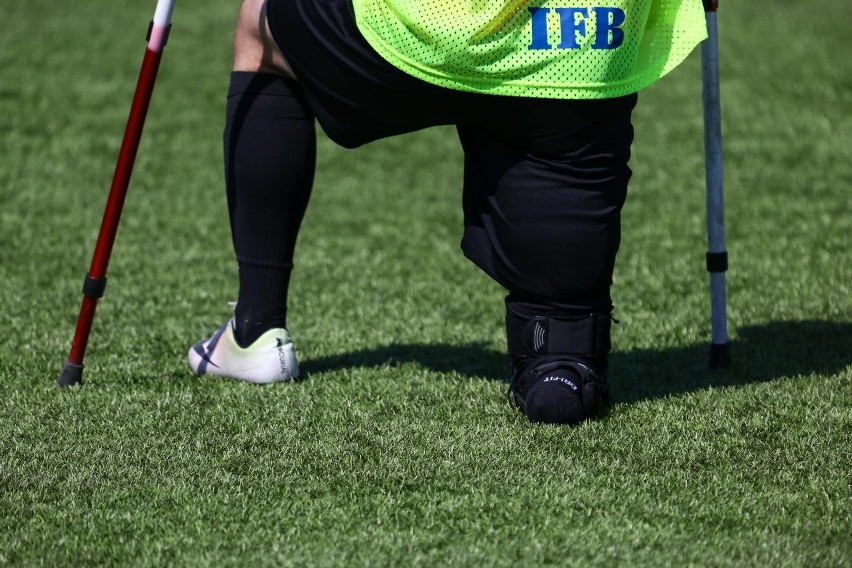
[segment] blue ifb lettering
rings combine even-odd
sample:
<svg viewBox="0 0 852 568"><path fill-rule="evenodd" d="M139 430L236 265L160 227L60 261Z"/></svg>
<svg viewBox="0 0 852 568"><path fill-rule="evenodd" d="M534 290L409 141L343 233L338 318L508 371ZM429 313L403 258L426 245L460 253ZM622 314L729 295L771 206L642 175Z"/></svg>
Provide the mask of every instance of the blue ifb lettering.
<svg viewBox="0 0 852 568"><path fill-rule="evenodd" d="M532 36L532 42L527 48L531 50L547 50L552 47L548 42L547 15L550 10L549 8L531 8L528 9L531 14Z"/></svg>
<svg viewBox="0 0 852 568"><path fill-rule="evenodd" d="M586 24L585 20L589 18L589 13L587 8L570 8L557 8L553 9L560 15L562 41L556 47L560 49L579 49L581 46L577 39L586 37Z"/></svg>
<svg viewBox="0 0 852 568"><path fill-rule="evenodd" d="M624 11L618 8L598 7L593 8L595 13L597 26L596 29L596 40L592 47L593 49L608 50L616 49L621 46L624 40L624 31L620 28L625 22L626 16ZM610 31L612 35L610 42Z"/></svg>
<svg viewBox="0 0 852 568"><path fill-rule="evenodd" d="M595 34L595 41L591 47L596 50L613 50L618 48L623 44L625 37L622 27L626 20L626 14L622 9L609 7L593 7L596 25ZM589 9L584 7L559 7L552 9L559 15L560 21L561 41L555 48L562 49L580 49L582 40L587 37L587 22L590 18ZM552 49L548 36L548 15L551 11L551 8L530 7L532 40L527 49L532 50L547 50Z"/></svg>

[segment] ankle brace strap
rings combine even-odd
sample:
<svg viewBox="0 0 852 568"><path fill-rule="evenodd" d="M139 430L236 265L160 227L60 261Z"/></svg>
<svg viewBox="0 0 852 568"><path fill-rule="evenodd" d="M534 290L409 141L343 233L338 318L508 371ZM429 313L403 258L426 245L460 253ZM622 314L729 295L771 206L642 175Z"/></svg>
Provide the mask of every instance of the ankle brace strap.
<svg viewBox="0 0 852 568"><path fill-rule="evenodd" d="M579 316L544 316L522 317L509 313L506 318L507 338L509 355L514 358L533 356L569 355L589 357L605 356L611 350L610 338L611 318L609 314L591 314Z"/></svg>

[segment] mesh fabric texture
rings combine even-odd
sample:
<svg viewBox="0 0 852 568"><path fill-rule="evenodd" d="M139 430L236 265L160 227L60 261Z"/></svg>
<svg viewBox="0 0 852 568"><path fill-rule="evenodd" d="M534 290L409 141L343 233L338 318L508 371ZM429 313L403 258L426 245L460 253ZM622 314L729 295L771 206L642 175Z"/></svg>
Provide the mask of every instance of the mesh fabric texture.
<svg viewBox="0 0 852 568"><path fill-rule="evenodd" d="M570 99L595 99L621 96L635 92L653 83L677 66L707 36L702 0L557 0L551 1L495 0L353 0L358 26L368 43L387 61L406 73L433 84L457 90L515 96Z"/></svg>

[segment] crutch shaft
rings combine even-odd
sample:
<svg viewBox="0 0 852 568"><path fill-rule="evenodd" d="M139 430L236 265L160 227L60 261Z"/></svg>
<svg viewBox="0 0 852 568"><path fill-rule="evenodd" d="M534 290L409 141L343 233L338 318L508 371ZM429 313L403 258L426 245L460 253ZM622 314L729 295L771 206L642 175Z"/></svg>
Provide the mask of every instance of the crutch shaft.
<svg viewBox="0 0 852 568"><path fill-rule="evenodd" d="M725 247L724 226L723 169L721 119L717 14L718 2L714 0L704 0L708 37L702 44L702 67L705 155L708 250L706 256L707 269L710 274L711 326L711 345L710 366L715 368L728 366L730 360L727 330L726 273L728 266L728 256Z"/></svg>
<svg viewBox="0 0 852 568"><path fill-rule="evenodd" d="M148 31L146 49L116 165L110 190L89 271L84 279L83 292L84 296L67 361L57 382L62 386L68 386L82 382L83 361L99 298L103 295L106 284L106 275L144 125L163 49L167 41L174 0L159 0L155 14Z"/></svg>

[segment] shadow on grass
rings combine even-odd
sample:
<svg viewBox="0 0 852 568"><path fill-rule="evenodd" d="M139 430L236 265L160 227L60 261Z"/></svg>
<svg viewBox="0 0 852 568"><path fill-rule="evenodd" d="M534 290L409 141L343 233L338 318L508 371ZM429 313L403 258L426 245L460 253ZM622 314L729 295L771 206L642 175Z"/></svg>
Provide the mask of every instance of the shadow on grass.
<svg viewBox="0 0 852 568"><path fill-rule="evenodd" d="M827 375L837 374L852 363L852 322L790 321L778 321L756 326L750 326L737 329L737 339L731 343L732 366L727 369L709 370L709 345L703 344L680 348L657 350L642 350L612 354L610 380L615 401L626 403L715 387L733 386L764 382L810 374Z"/></svg>
<svg viewBox="0 0 852 568"><path fill-rule="evenodd" d="M731 343L733 365L729 369L713 370L708 369L709 346L705 344L669 349L614 352L610 355L610 383L614 402L627 403L715 387L749 384L814 373L822 375L836 374L852 363L852 322L780 321L737 329L737 340ZM505 354L490 350L482 342L462 345L426 344L397 344L304 362L301 366L305 376L344 369L392 366L414 363L438 372L455 372L465 376L498 381L508 381L508 359Z"/></svg>
<svg viewBox="0 0 852 568"><path fill-rule="evenodd" d="M309 380L312 374L338 371L344 369L398 366L410 363L415 363L431 370L443 373L454 372L470 378L484 378L490 380L509 380L508 355L488 349L484 342L459 345L437 344L392 344L385 346L316 359L299 363L302 376Z"/></svg>

